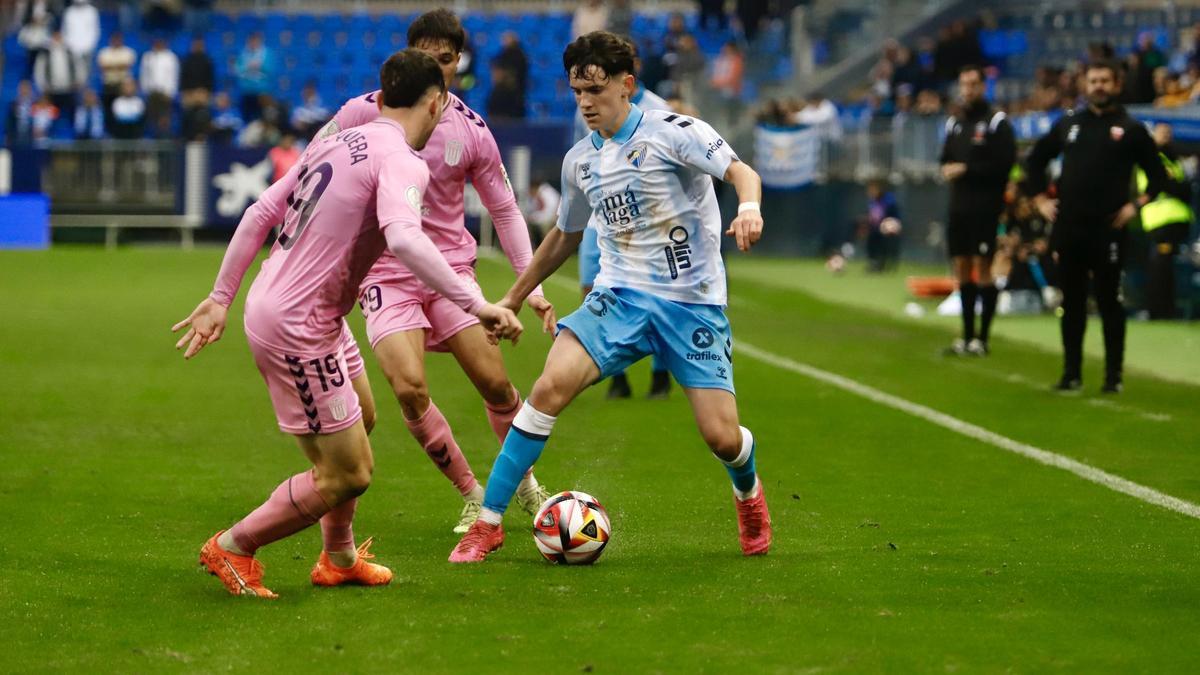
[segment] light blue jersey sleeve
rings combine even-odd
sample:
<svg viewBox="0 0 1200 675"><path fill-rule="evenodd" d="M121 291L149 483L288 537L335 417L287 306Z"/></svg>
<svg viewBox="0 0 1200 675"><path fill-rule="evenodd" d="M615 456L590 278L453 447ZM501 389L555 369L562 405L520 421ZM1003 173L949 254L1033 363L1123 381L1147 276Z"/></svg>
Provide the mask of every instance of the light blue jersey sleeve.
<svg viewBox="0 0 1200 675"><path fill-rule="evenodd" d="M561 175L561 198L557 226L560 230L570 233L586 230L592 211L586 196L577 181L576 163L572 158L572 153L568 153L562 164Z"/></svg>
<svg viewBox="0 0 1200 675"><path fill-rule="evenodd" d="M666 120L673 126L673 147L677 160L684 164L695 168L719 179L723 179L729 166L739 158L726 141L707 123L698 119L682 116L673 119L670 115Z"/></svg>

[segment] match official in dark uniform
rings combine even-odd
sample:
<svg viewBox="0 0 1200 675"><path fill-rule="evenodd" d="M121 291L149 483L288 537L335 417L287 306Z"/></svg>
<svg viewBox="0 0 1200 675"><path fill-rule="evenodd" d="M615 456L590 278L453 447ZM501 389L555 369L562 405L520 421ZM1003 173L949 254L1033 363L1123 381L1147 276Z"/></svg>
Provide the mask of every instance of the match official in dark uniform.
<svg viewBox="0 0 1200 675"><path fill-rule="evenodd" d="M946 352L950 354L970 354L980 356L987 355L990 325L996 309L997 293L991 273L999 219L1004 207L1004 195L1010 172L1016 160L1016 146L1014 133L1003 112L993 110L984 99L985 86L983 69L978 66L966 66L961 71L957 80L962 109L947 120L945 138L940 159L942 175L950 184L948 231L948 246L959 288L962 307L963 334ZM982 300L979 331L975 329L976 297Z"/></svg>
<svg viewBox="0 0 1200 675"><path fill-rule="evenodd" d="M1105 345L1106 375L1102 391L1115 394L1121 390L1126 318L1121 296L1122 274L1127 235L1125 227L1138 213L1138 207L1155 198L1167 183L1165 171L1149 132L1117 103L1122 77L1117 63L1099 60L1087 66L1085 79L1086 107L1066 113L1035 146L1026 161L1025 193L1033 195L1038 209L1048 221L1054 221L1050 243L1056 259L1063 298L1063 311L1060 324L1064 358L1063 374L1055 388L1061 391L1078 391L1082 385L1082 348L1087 316L1087 298L1090 281L1102 321ZM1046 196L1048 163L1061 154L1062 172L1057 182L1058 200ZM1131 181L1135 164L1143 169L1148 179L1144 195L1132 201Z"/></svg>

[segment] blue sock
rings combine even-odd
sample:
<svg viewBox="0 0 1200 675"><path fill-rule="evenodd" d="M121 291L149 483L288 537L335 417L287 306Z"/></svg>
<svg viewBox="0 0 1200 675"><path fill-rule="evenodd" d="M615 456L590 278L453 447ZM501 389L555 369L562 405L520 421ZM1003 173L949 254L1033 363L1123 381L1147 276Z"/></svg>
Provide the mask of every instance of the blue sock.
<svg viewBox="0 0 1200 675"><path fill-rule="evenodd" d="M487 479L483 507L499 515L504 513L526 472L536 463L547 441L556 418L539 412L526 402L518 412L506 437L500 452Z"/></svg>
<svg viewBox="0 0 1200 675"><path fill-rule="evenodd" d="M746 427L740 427L742 438L742 447L738 457L731 461L724 463L733 483L735 489L741 493L747 495L754 489L756 482L755 449L755 443L751 433Z"/></svg>
<svg viewBox="0 0 1200 675"><path fill-rule="evenodd" d="M1032 275L1039 290L1045 288L1048 284L1043 270L1038 259L1035 257L1030 257L1028 261L1029 270Z"/></svg>

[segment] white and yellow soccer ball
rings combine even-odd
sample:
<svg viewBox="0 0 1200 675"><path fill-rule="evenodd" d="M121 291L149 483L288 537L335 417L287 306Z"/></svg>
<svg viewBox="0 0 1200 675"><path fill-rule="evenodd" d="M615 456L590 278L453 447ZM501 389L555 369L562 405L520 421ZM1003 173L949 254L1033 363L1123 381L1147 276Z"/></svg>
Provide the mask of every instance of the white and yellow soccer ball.
<svg viewBox="0 0 1200 675"><path fill-rule="evenodd" d="M611 525L608 515L602 505L593 496L577 491L565 491L552 496L543 503L533 518L534 539L539 551L546 559L559 564L585 565L595 562L606 546L611 536Z"/></svg>

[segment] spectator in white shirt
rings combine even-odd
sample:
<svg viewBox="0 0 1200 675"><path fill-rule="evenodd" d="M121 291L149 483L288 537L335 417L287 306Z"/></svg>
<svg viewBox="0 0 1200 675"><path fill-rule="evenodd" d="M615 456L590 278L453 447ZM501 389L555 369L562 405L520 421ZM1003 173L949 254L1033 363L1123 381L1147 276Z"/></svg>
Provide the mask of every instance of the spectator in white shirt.
<svg viewBox="0 0 1200 675"><path fill-rule="evenodd" d="M39 55L34 70L34 80L38 90L49 96L51 101L60 113L59 117L69 120L73 119L76 103L75 103L79 81L76 76L74 60L64 43L61 33L56 31L52 35L48 48Z"/></svg>
<svg viewBox="0 0 1200 675"><path fill-rule="evenodd" d="M577 38L582 35L596 31L605 30L608 23L609 11L603 0L583 0L577 8L574 14L572 24L572 37Z"/></svg>
<svg viewBox="0 0 1200 675"><path fill-rule="evenodd" d="M41 54L48 48L52 31L48 17L44 13L35 15L20 30L18 34L18 44L26 50L27 58L27 70L26 77L32 77L34 65Z"/></svg>
<svg viewBox="0 0 1200 675"><path fill-rule="evenodd" d="M136 83L132 80L127 80L123 85L121 95L113 101L112 108L113 119L112 134L114 138L123 139L138 139L143 136L145 116L145 101L138 95Z"/></svg>
<svg viewBox="0 0 1200 675"><path fill-rule="evenodd" d="M143 54L140 69L140 79L141 88L146 98L146 121L152 134L160 138L169 135L172 105L179 89L180 63L176 55L168 49L164 38L155 38L150 51Z"/></svg>
<svg viewBox="0 0 1200 675"><path fill-rule="evenodd" d="M61 29L68 49L76 61L76 69L79 83L87 82L91 62L98 46L100 35L100 16L98 10L87 0L74 0L73 4L63 12Z"/></svg>
<svg viewBox="0 0 1200 675"><path fill-rule="evenodd" d="M116 30L110 35L108 45L100 50L97 55L97 64L100 71L102 87L101 98L107 116L113 100L120 95L123 84L126 80L132 78L132 71L137 59L135 51L124 43L123 34Z"/></svg>
<svg viewBox="0 0 1200 675"><path fill-rule="evenodd" d="M837 108L833 103L818 92L811 95L803 109L795 113L794 119L795 123L816 128L823 139L832 142L836 142L842 139L843 133Z"/></svg>

